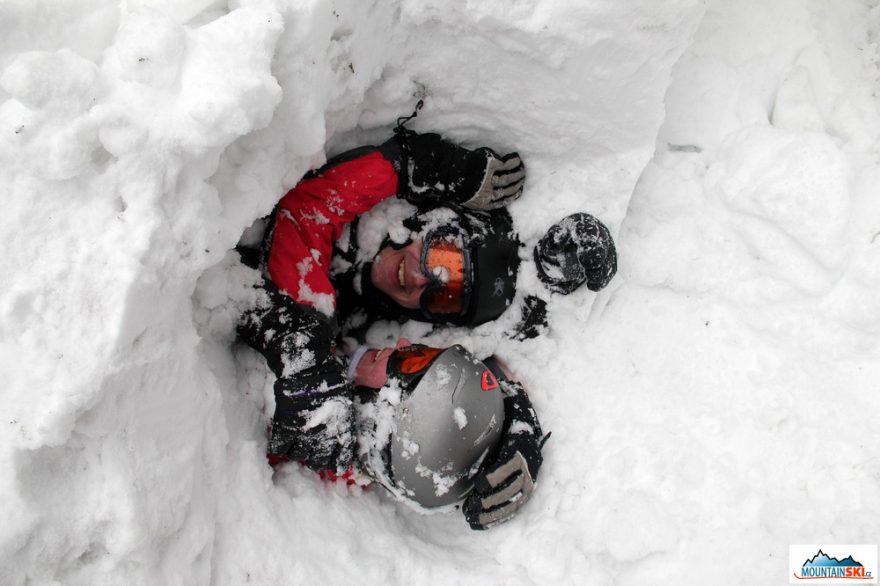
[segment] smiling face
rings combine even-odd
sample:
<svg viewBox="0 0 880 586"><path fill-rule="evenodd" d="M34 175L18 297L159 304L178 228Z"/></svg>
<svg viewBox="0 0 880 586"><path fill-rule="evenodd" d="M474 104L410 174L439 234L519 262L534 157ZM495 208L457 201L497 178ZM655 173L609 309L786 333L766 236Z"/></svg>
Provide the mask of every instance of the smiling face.
<svg viewBox="0 0 880 586"><path fill-rule="evenodd" d="M370 275L373 285L402 307L409 309L417 309L420 305L420 298L430 281L421 271L420 262L422 240L415 240L403 248L397 249L386 245L375 257L370 271Z"/></svg>

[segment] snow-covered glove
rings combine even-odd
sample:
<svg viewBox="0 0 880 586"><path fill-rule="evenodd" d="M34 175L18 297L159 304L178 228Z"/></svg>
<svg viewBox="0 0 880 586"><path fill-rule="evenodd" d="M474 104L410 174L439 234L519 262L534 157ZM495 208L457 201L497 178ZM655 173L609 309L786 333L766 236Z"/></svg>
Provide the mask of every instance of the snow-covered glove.
<svg viewBox="0 0 880 586"><path fill-rule="evenodd" d="M320 388L304 388L298 384L289 390L290 378L280 379L275 384L276 409L273 416L267 450L270 455L285 456L316 471L329 471L340 474L349 468L354 455L353 408L350 388L346 381L335 380L335 372L325 377Z"/></svg>
<svg viewBox="0 0 880 586"><path fill-rule="evenodd" d="M400 127L394 138L380 148L392 160L397 159L400 174L399 189L407 200L415 204L429 203L433 204L454 203L471 209L485 211L505 206L519 197L522 193L525 177L525 167L517 152L501 155L486 147L471 150L452 143L433 133L419 134Z"/></svg>
<svg viewBox="0 0 880 586"><path fill-rule="evenodd" d="M593 216L585 213L575 213L554 224L533 249L539 277L551 291L563 294L569 294L585 283L590 290L599 291L607 285L617 272L617 258L615 245L608 228Z"/></svg>
<svg viewBox="0 0 880 586"><path fill-rule="evenodd" d="M343 473L351 464L354 449L352 389L341 360L333 351L334 326L324 315L311 307L298 304L267 280L262 287L263 296L258 305L243 316L238 332L242 339L265 357L270 368L276 376L274 391L276 404L268 444L268 454L273 457L287 457L317 471L327 470Z"/></svg>
<svg viewBox="0 0 880 586"><path fill-rule="evenodd" d="M522 386L518 383L500 379L500 384L505 393L505 429L497 456L480 471L475 479L474 488L463 504L463 512L471 528L475 530L483 530L511 519L532 496L543 459L541 452L543 446L542 431L534 410Z"/></svg>

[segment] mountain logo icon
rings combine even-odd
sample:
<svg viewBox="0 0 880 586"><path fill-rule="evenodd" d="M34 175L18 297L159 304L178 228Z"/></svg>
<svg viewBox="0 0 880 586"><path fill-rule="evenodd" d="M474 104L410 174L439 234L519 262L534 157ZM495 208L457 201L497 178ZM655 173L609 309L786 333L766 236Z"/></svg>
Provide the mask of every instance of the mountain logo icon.
<svg viewBox="0 0 880 586"><path fill-rule="evenodd" d="M837 567L861 567L864 565L853 559L852 554L842 560L829 556L820 549L812 558L805 561L802 567L814 566Z"/></svg>

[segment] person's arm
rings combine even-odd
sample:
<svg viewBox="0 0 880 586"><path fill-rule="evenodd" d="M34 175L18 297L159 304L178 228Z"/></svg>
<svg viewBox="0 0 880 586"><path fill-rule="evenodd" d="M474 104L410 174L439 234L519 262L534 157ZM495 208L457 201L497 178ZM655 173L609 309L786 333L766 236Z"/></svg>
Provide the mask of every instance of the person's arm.
<svg viewBox="0 0 880 586"><path fill-rule="evenodd" d="M525 178L524 166L517 152L502 156L487 148L470 150L445 140L435 133L420 134L401 128L394 137L379 147L362 147L339 155L301 181L283 197L276 208L267 265L269 275L276 284L298 302L316 306L330 313L335 303L335 293L328 276L333 244L340 236L343 226L395 193L415 204L455 204L477 210L488 210L504 206L521 195Z"/></svg>
<svg viewBox="0 0 880 586"><path fill-rule="evenodd" d="M412 203L440 205L450 203L476 210L488 210L506 206L521 195L525 178L525 167L517 152L501 155L486 147L471 150L444 139L438 134L433 133L419 134L404 128L398 128L394 137L379 148L386 158L394 163L400 174L399 187L400 195Z"/></svg>
<svg viewBox="0 0 880 586"><path fill-rule="evenodd" d="M398 176L393 164L377 149L357 149L350 158L342 156L302 180L281 199L275 211L267 264L267 270L273 282L297 302L314 306L330 315L335 305L335 292L329 278L334 242L338 239L345 224L367 211L383 200L396 194L398 189Z"/></svg>
<svg viewBox="0 0 880 586"><path fill-rule="evenodd" d="M484 361L494 373L504 394L505 425L497 456L483 466L475 479L473 490L464 503L463 512L471 528L475 530L483 530L511 519L531 497L537 481L538 473L543 461L541 450L549 434L545 437L533 407L522 385L510 379L494 357Z"/></svg>
<svg viewBox="0 0 880 586"><path fill-rule="evenodd" d="M294 303L290 297L280 292L270 281L263 285L264 295L257 307L245 315L238 329L240 338L263 355L277 379L274 386L275 406L267 451L270 459L286 458L300 462L317 471L329 470L340 474L351 465L354 446L351 387L345 376L345 366L333 351L334 328L326 317L311 307Z"/></svg>

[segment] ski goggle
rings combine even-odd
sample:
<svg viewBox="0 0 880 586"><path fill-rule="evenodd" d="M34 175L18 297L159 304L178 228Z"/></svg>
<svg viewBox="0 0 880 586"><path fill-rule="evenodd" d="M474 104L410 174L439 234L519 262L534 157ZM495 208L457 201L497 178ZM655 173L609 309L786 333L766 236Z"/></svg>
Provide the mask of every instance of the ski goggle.
<svg viewBox="0 0 880 586"><path fill-rule="evenodd" d="M387 364L386 371L389 378L393 377L398 379L406 389L412 390L434 361L445 349L434 348L419 344L415 344L410 346L396 349L389 357Z"/></svg>
<svg viewBox="0 0 880 586"><path fill-rule="evenodd" d="M460 231L450 228L431 231L424 240L421 255L421 271L431 282L421 296L420 301L422 312L429 316L460 315L466 310L470 291L471 267L467 244Z"/></svg>

